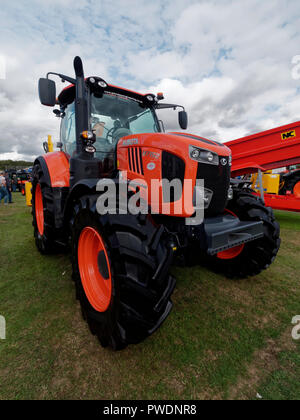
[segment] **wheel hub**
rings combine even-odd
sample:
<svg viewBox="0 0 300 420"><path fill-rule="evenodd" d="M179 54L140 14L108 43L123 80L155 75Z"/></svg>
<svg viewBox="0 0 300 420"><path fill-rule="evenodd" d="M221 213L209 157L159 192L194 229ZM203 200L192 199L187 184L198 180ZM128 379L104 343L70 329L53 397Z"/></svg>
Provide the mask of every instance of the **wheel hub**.
<svg viewBox="0 0 300 420"><path fill-rule="evenodd" d="M109 261L104 242L98 231L91 227L85 227L80 234L78 245L78 265L82 284L88 300L92 307L99 312L105 312L110 304L112 288L111 274Z"/></svg>

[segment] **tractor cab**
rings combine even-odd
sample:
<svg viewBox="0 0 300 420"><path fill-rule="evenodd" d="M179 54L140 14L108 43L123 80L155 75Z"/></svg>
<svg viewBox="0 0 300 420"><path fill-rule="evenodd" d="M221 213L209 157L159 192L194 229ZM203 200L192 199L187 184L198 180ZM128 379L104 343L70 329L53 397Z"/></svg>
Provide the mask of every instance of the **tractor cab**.
<svg viewBox="0 0 300 420"><path fill-rule="evenodd" d="M164 131L163 124L158 118L155 111L158 108L172 108L176 109L180 105L166 104L158 104L158 100L163 99L151 94L143 95L132 91L107 84L104 80L98 77L91 77L85 80L87 90L88 130L94 134L93 153L94 157L102 163L102 173L106 175L115 169L116 154L118 141L122 138L127 136L148 133L160 133ZM70 85L62 91L58 98L58 102L62 111L55 110L55 113L62 117L61 126L61 140L65 152L74 157L77 151L76 136L75 85ZM184 128L181 121L179 119L179 124ZM180 116L182 119L182 110Z"/></svg>
<svg viewBox="0 0 300 420"><path fill-rule="evenodd" d="M90 128L96 136L96 140L94 144L96 151L95 156L102 160L107 159L114 161L117 143L122 138L131 135L143 133L156 133L161 131L155 112L153 107L140 100L116 93L108 92L104 92L100 98L92 92L90 96Z"/></svg>

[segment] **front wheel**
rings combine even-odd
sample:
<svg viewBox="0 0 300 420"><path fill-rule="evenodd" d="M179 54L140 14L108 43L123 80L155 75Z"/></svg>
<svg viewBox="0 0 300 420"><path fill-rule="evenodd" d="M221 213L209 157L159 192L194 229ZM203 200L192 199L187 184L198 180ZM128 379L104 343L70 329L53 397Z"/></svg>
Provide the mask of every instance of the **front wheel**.
<svg viewBox="0 0 300 420"><path fill-rule="evenodd" d="M61 229L57 229L55 224L56 212L54 190L48 184L44 173L40 165L36 164L33 169L32 192L32 210L34 234L36 245L40 253L45 254L57 253L65 250L65 247L62 242L64 232L61 232ZM56 199L56 203L60 203L60 201Z"/></svg>
<svg viewBox="0 0 300 420"><path fill-rule="evenodd" d="M229 277L237 277L242 278L259 274L263 270L267 269L274 260L280 247L280 228L275 219L273 211L271 208L265 206L263 202L259 197L255 196L251 190L245 190L241 189L234 192L234 197L229 203L227 207L229 213L237 216L242 221L263 221L264 236L256 240L230 249L219 253L210 259L214 267Z"/></svg>
<svg viewBox="0 0 300 420"><path fill-rule="evenodd" d="M172 305L170 298L175 286L175 280L168 273L172 258L172 249L167 245L164 230L154 225L149 217L140 222L138 216L130 215L108 215L101 216L96 212L96 195L89 195L80 198L74 207L74 213L71 220L72 244L73 278L75 282L77 298L80 302L83 316L87 321L92 333L96 335L103 347L109 346L115 350L120 350L132 343L139 343L158 329L171 311Z"/></svg>
<svg viewBox="0 0 300 420"><path fill-rule="evenodd" d="M289 173L285 178L284 177L285 181L284 183L279 193L279 194L283 195L292 194L296 196L298 198L300 198L300 170Z"/></svg>

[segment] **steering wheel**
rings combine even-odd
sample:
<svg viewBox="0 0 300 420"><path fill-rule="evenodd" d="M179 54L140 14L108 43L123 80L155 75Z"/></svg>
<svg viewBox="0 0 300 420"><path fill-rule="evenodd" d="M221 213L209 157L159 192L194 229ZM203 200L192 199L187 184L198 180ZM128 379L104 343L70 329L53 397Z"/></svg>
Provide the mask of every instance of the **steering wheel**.
<svg viewBox="0 0 300 420"><path fill-rule="evenodd" d="M129 135L133 133L128 129L124 127L115 128L117 127L113 127L107 132L106 136L106 140L110 143L115 143L122 137L128 136ZM108 138L111 137L111 140Z"/></svg>
<svg viewBox="0 0 300 420"><path fill-rule="evenodd" d="M113 127L111 129L110 128L106 134L106 140L110 143L114 142L113 141L113 133L116 129L117 128ZM111 140L109 140L109 137L111 137Z"/></svg>

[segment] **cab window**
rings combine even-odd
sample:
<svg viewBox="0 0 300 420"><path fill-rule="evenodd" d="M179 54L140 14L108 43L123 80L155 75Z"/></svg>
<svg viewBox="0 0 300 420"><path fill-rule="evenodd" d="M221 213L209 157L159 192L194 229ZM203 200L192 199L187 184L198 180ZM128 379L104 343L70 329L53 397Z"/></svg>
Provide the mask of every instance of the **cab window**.
<svg viewBox="0 0 300 420"><path fill-rule="evenodd" d="M65 115L62 119L61 124L61 142L63 143L64 151L70 155L72 156L76 149L76 131L75 112L75 108L74 101L72 104L68 105L68 106L65 111Z"/></svg>

